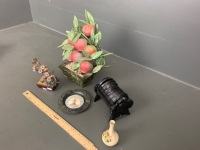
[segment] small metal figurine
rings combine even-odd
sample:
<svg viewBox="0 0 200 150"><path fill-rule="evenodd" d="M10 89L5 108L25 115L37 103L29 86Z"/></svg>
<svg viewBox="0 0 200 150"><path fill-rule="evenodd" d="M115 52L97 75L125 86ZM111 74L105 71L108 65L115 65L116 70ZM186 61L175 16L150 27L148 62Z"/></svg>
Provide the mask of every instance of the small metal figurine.
<svg viewBox="0 0 200 150"><path fill-rule="evenodd" d="M116 81L111 78L107 77L108 78L105 78L99 83L95 85L94 89L96 93L96 98L95 96L94 102L98 101L100 98L104 99L104 100L110 109L111 115L110 120L114 120L119 117L125 115L130 115L130 113L128 109L132 107L133 103L133 100L129 99L128 95L120 88L116 82Z"/></svg>
<svg viewBox="0 0 200 150"><path fill-rule="evenodd" d="M43 66L37 58L34 58L32 61L33 67L32 68L34 72L37 71L39 73L43 73L48 71L48 69L44 64Z"/></svg>
<svg viewBox="0 0 200 150"><path fill-rule="evenodd" d="M42 77L40 79L37 84L38 87L41 88L49 90L54 91L55 89L58 85L59 81L53 73L49 72L44 72Z"/></svg>
<svg viewBox="0 0 200 150"><path fill-rule="evenodd" d="M54 74L54 72L50 72L46 66L41 64L39 60L36 58L34 58L32 62L33 66L33 68L32 66L33 71L37 71L39 73L43 73L43 75L40 79L37 84L38 87L41 88L48 90L54 91L58 85L59 81Z"/></svg>

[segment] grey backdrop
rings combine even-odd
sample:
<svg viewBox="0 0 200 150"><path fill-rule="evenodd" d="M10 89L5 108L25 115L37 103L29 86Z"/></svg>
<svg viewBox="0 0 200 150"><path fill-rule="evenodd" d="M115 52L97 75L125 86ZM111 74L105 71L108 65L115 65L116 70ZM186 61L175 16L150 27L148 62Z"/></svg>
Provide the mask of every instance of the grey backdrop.
<svg viewBox="0 0 200 150"><path fill-rule="evenodd" d="M33 21L63 33L67 30L71 29L74 15L83 19L84 10L86 9L92 13L98 23L103 35L103 38L100 44L102 48L115 54L153 69L198 87L200 87L200 30L200 0L170 0L166 1L150 0L128 0L124 1L118 0L86 0L82 1L78 0L69 0L65 1L61 0L29 0L33 17ZM22 10L25 9L29 9L29 7L26 0L14 2L10 1L7 3L15 3L15 5L10 5L6 7L2 7L0 10L1 28L5 24L2 18L7 17L6 21L16 22L22 20L20 17L27 18L22 16L27 14L28 10ZM21 8L21 4L23 6L19 13L12 14L13 9ZM0 0L1 4L8 0ZM11 14L6 12L11 9ZM2 9L6 9L3 12Z"/></svg>
<svg viewBox="0 0 200 150"><path fill-rule="evenodd" d="M30 9L29 0L0 0L0 30L6 28L18 25L24 23L31 22L32 20L31 12Z"/></svg>

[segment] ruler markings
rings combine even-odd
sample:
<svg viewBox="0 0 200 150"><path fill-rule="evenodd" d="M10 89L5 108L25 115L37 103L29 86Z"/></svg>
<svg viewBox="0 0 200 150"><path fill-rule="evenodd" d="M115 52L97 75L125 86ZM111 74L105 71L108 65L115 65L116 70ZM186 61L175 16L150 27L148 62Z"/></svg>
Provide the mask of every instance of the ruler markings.
<svg viewBox="0 0 200 150"><path fill-rule="evenodd" d="M90 141L83 135L71 125L66 121L50 108L38 98L33 94L30 91L26 91L22 94L37 107L49 117L62 128L71 136L80 144L86 149L89 150L97 150L97 149L91 141Z"/></svg>

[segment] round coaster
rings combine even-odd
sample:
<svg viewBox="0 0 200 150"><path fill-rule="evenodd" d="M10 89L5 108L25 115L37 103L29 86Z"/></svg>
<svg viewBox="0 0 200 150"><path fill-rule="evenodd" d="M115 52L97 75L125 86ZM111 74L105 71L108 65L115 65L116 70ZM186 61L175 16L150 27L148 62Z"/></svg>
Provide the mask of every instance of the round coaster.
<svg viewBox="0 0 200 150"><path fill-rule="evenodd" d="M82 89L74 89L76 90L71 90L67 91L60 96L58 100L58 105L60 109L64 112L69 113L79 113L85 111L90 105L91 99L90 94L86 91Z"/></svg>

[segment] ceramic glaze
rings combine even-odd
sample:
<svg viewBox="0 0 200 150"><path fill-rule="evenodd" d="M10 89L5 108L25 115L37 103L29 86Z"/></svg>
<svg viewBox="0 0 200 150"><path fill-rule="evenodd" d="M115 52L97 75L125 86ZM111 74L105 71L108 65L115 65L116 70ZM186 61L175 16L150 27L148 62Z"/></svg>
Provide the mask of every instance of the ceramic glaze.
<svg viewBox="0 0 200 150"><path fill-rule="evenodd" d="M117 144L119 140L119 136L117 132L116 132L114 128L115 126L115 122L114 120L110 120L109 125L110 125L109 129L103 132L102 137L102 141L103 141L105 145L109 146L113 146Z"/></svg>
<svg viewBox="0 0 200 150"><path fill-rule="evenodd" d="M70 96L66 99L65 104L66 106L72 109L80 108L84 103L84 101L83 97L82 97L79 95L75 94Z"/></svg>

